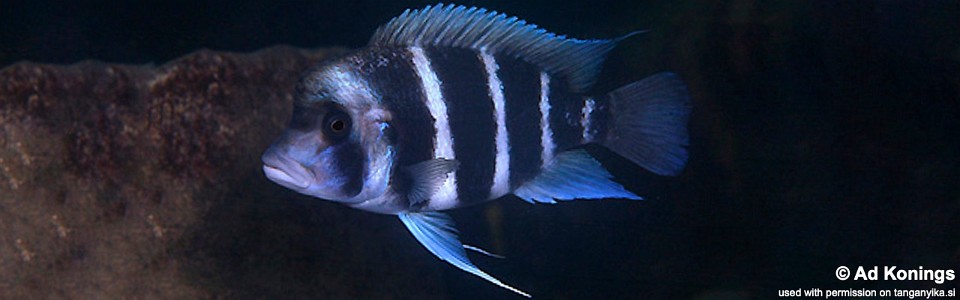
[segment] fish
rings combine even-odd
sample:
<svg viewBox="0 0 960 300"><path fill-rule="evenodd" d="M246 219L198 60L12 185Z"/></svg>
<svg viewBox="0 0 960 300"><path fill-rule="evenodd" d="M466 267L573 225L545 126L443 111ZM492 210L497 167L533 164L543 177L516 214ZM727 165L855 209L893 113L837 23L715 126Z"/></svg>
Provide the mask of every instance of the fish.
<svg viewBox="0 0 960 300"><path fill-rule="evenodd" d="M692 104L686 86L676 73L662 72L598 96L588 95L608 53L621 41L640 32L633 32L614 39L580 40L553 33L517 18L488 9L450 4L438 4L404 12L376 29L367 46L309 68L296 87L289 125L261 157L266 178L296 192L365 211L398 216L402 224L430 253L458 268L527 298L531 294L506 284L478 268L467 256L467 250L497 256L461 242L453 220L445 211L515 195L526 202L551 204L574 199L643 199L613 180L613 176L581 146L597 143L654 174L669 176L681 174L688 157L689 136L687 126Z"/></svg>

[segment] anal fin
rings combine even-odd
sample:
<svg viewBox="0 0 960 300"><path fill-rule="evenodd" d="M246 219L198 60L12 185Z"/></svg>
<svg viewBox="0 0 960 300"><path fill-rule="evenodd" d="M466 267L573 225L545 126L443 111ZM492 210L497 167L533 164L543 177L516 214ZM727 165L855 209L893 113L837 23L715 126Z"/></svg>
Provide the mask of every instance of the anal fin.
<svg viewBox="0 0 960 300"><path fill-rule="evenodd" d="M459 241L453 221L448 215L437 212L425 212L411 213L407 212L398 214L401 221L420 243L429 251L439 258L462 270L482 278L492 283L526 297L530 299L531 295L504 283L479 269L467 257L464 245Z"/></svg>
<svg viewBox="0 0 960 300"><path fill-rule="evenodd" d="M541 174L517 189L514 194L528 202L553 203L557 200L620 198L638 200L642 198L625 189L619 184L611 180L613 176L604 169L602 165L584 150L578 149L560 153L556 155L553 161L543 169Z"/></svg>

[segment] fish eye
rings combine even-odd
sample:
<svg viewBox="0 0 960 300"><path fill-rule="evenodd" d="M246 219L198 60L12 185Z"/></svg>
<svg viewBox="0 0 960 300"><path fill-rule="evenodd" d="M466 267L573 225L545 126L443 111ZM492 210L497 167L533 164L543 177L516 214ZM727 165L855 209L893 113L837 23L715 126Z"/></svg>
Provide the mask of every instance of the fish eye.
<svg viewBox="0 0 960 300"><path fill-rule="evenodd" d="M349 134L351 126L351 121L348 115L342 112L330 112L327 116L324 122L323 130L326 135L335 138L341 138Z"/></svg>

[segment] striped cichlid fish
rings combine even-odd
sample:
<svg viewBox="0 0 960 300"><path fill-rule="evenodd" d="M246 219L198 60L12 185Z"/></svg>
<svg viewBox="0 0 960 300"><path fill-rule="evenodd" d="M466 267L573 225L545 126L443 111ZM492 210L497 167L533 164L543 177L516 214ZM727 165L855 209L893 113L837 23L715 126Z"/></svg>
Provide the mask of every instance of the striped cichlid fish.
<svg viewBox="0 0 960 300"><path fill-rule="evenodd" d="M601 165L578 145L600 144L658 175L677 175L687 160L689 97L684 84L673 73L660 73L600 96L587 96L608 51L631 34L612 40L579 40L553 34L516 18L479 8L443 4L407 11L379 28L365 47L343 57L325 62L307 71L296 91L293 114L288 128L263 155L263 171L269 179L294 191L367 211L398 215L403 224L431 253L461 269L526 297L531 295L506 284L479 269L468 259L465 249L486 252L460 243L452 219L441 211L493 200L512 194L530 203L554 203L559 200L616 198L642 199L619 185Z"/></svg>

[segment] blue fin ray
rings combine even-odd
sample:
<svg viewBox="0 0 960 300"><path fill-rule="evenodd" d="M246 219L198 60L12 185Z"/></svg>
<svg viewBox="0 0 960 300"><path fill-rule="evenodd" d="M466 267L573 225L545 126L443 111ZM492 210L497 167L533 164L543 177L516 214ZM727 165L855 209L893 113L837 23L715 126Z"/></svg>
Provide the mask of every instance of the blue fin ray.
<svg viewBox="0 0 960 300"><path fill-rule="evenodd" d="M642 198L625 189L619 184L611 180L613 176L603 168L601 164L588 154L585 150L579 149L559 153L550 164L543 169L542 173L516 190L514 194L528 202L553 203L557 200L620 198L638 200Z"/></svg>
<svg viewBox="0 0 960 300"><path fill-rule="evenodd" d="M505 257L501 255L493 253L490 252L478 247L465 244L463 246L465 249L473 251L487 256L500 259L504 259Z"/></svg>
<svg viewBox="0 0 960 300"><path fill-rule="evenodd" d="M420 243L429 251L439 258L462 270L477 276L506 289L529 298L531 295L504 283L479 269L467 257L464 245L459 241L453 221L448 215L438 212L406 212L398 214L401 221Z"/></svg>
<svg viewBox="0 0 960 300"><path fill-rule="evenodd" d="M544 69L567 79L572 90L576 92L586 92L595 81L605 57L615 46L617 42L638 32L631 33L617 39L609 40L579 40L552 33L514 17L481 8L439 4L416 10L407 10L378 29L371 38L369 46L427 46L465 48L515 56L522 58Z"/></svg>
<svg viewBox="0 0 960 300"><path fill-rule="evenodd" d="M683 169L688 157L686 147L689 143L689 135L687 125L691 108L691 100L686 87L675 73L658 73L640 81L629 84L609 93L611 107L612 123L601 144L650 171L660 175L678 175Z"/></svg>

